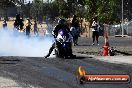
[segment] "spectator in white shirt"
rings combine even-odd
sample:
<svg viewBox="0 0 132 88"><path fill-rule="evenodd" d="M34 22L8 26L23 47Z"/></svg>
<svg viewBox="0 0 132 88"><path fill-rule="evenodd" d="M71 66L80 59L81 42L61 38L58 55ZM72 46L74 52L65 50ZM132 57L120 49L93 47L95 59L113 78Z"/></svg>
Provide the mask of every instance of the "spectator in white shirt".
<svg viewBox="0 0 132 88"><path fill-rule="evenodd" d="M92 27L92 33L93 31L92 35L93 41L92 45L96 44L95 43L95 39L96 37L96 41L99 46L98 37L99 39L99 27L100 27L97 21L97 17L96 16L93 20Z"/></svg>

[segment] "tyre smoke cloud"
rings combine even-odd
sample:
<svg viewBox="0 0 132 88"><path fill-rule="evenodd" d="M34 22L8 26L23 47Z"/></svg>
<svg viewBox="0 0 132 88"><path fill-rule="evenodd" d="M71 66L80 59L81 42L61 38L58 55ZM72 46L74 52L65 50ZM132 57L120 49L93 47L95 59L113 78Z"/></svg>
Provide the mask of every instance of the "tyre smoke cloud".
<svg viewBox="0 0 132 88"><path fill-rule="evenodd" d="M28 38L24 33L20 33L12 31L6 30L0 30L0 56L18 56L33 57L42 57L46 55L48 53L49 49L51 46L53 42L54 39L51 35L50 37L50 33L48 36L34 37L32 37Z"/></svg>

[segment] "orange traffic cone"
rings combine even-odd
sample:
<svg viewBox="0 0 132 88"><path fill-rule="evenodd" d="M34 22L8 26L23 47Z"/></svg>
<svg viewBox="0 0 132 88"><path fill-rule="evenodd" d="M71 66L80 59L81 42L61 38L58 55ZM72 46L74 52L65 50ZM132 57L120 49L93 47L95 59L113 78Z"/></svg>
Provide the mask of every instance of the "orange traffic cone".
<svg viewBox="0 0 132 88"><path fill-rule="evenodd" d="M108 37L108 33L106 33L105 39L105 43L103 47L104 48L103 52L103 56L108 56L109 52L109 48Z"/></svg>

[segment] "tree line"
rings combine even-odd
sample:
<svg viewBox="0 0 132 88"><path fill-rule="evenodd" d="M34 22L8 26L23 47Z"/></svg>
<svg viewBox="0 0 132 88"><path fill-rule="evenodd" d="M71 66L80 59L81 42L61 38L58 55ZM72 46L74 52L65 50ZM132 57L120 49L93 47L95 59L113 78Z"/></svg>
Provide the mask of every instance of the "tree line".
<svg viewBox="0 0 132 88"><path fill-rule="evenodd" d="M46 15L47 16L54 19L56 17L63 17L68 18L75 14L81 18L85 18L89 21L90 21L96 16L98 16L99 21L103 22L104 23L111 23L109 24L115 23L119 23L121 19L121 12L122 6L121 8L122 3L121 0L46 0L48 1L42 0L33 0L33 2L32 3L28 3L23 6L23 12L26 17L30 17L38 20L41 19L45 19ZM132 19L131 18L131 14L132 12L131 7L132 1L130 0L124 0L124 18Z"/></svg>

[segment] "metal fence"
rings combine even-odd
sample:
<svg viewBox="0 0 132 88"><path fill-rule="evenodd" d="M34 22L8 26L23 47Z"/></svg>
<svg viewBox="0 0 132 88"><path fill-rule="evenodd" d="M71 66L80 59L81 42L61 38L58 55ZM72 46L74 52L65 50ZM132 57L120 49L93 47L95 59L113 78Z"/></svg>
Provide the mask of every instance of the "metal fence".
<svg viewBox="0 0 132 88"><path fill-rule="evenodd" d="M108 30L107 28L109 36L115 36L122 35L122 24L117 24L119 25L108 25ZM130 22L128 23L123 25L123 35L125 35L132 36L132 22ZM104 27L104 29L105 29L105 28Z"/></svg>

